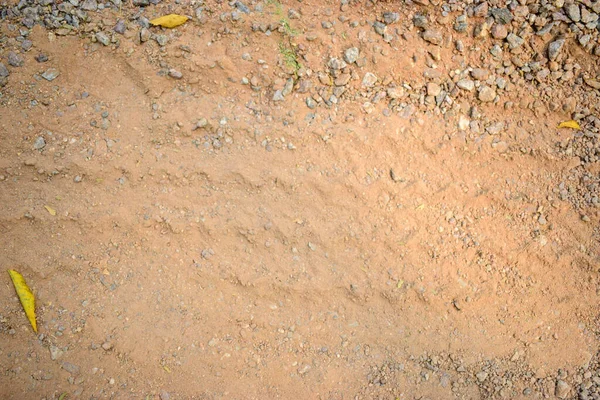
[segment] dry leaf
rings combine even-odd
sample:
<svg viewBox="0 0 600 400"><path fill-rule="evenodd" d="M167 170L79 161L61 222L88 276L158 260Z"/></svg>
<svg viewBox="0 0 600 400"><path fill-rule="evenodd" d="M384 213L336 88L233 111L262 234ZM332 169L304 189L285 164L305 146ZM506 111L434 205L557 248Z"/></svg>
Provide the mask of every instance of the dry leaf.
<svg viewBox="0 0 600 400"><path fill-rule="evenodd" d="M48 211L50 215L55 216L56 214L56 210L51 207L47 205L44 206L47 211Z"/></svg>
<svg viewBox="0 0 600 400"><path fill-rule="evenodd" d="M568 120L570 121L565 121L560 123L558 126L558 128L569 128L573 129L580 130L581 128L578 122L573 120Z"/></svg>
<svg viewBox="0 0 600 400"><path fill-rule="evenodd" d="M161 26L167 28L173 28L183 24L189 19L185 16L174 14L169 14L149 21L152 25L157 26Z"/></svg>
<svg viewBox="0 0 600 400"><path fill-rule="evenodd" d="M29 287L27 285L22 275L18 272L14 270L7 270L10 276L20 301L23 307L29 321L34 331L37 333L37 328L35 310L35 298Z"/></svg>

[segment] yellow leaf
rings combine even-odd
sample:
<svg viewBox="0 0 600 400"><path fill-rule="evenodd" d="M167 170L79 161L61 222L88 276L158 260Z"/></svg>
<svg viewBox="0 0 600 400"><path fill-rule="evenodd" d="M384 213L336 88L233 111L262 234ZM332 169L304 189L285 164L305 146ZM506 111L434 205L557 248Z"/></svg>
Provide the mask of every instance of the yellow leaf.
<svg viewBox="0 0 600 400"><path fill-rule="evenodd" d="M166 372L171 373L171 371L169 367L167 366L163 366L163 368Z"/></svg>
<svg viewBox="0 0 600 400"><path fill-rule="evenodd" d="M37 328L35 310L35 298L29 287L27 285L22 275L18 272L14 270L7 270L10 276L20 301L23 307L29 321L34 331L37 333Z"/></svg>
<svg viewBox="0 0 600 400"><path fill-rule="evenodd" d="M156 26L160 26L168 28L173 28L183 24L189 19L185 16L174 14L169 14L149 21L152 25Z"/></svg>
<svg viewBox="0 0 600 400"><path fill-rule="evenodd" d="M558 126L558 128L569 128L573 129L580 130L581 128L578 122L573 120L568 120L570 121L565 121L560 123Z"/></svg>
<svg viewBox="0 0 600 400"><path fill-rule="evenodd" d="M47 205L44 206L47 211L48 211L50 215L55 216L56 214L56 210L51 207Z"/></svg>

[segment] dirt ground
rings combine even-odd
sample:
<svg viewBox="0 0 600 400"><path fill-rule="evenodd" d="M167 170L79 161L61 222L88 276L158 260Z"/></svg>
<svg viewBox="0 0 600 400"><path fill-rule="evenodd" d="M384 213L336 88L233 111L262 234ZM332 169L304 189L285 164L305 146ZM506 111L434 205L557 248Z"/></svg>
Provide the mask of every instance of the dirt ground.
<svg viewBox="0 0 600 400"><path fill-rule="evenodd" d="M18 53L25 63L13 68L0 92L0 267L21 271L37 297L38 336L32 332L7 274L3 272L0 287L0 398L5 399L516 399L581 398L582 385L600 382L600 216L598 207L600 156L583 159L582 149L597 149L599 92L577 76L597 77L599 59L570 41L564 48L576 66L573 81L541 84L517 80L493 102L482 102L474 92L459 92L450 103L437 103L423 71L440 71L433 79L445 89L444 77L471 66L498 72L487 51L495 39L463 37L464 51L455 50L453 26L438 20L444 40L439 47L425 42L411 20L424 7L442 19L437 6L395 2L374 3L287 1L249 2L252 13L233 13L237 4L206 1L201 17L189 2L165 2L140 8L129 4L100 11L74 35L36 25L27 32L34 47ZM148 18L174 12L194 17L177 29L148 28L152 35L165 35L169 43L140 39L139 10ZM404 35L389 44L368 25L387 11L399 12ZM19 19L0 20L0 61L21 44ZM360 49L364 64L348 66L349 82L341 86L331 61L353 45ZM104 47L96 33L124 18L128 30ZM387 86L411 93L402 100L371 99ZM557 129L558 123L572 118L572 111L587 130ZM321 93L337 87L346 89L331 102ZM374 88L362 81L368 71L379 78ZM41 75L52 67L60 74L50 82ZM471 120L468 129L460 125L464 114ZM34 60L42 52L47 62ZM289 78L295 87L286 93Z"/></svg>

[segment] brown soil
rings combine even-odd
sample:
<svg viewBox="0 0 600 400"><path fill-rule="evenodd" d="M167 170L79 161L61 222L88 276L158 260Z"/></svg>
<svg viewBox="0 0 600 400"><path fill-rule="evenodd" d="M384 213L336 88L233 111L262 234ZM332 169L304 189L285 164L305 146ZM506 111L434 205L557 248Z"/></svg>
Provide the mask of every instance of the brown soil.
<svg viewBox="0 0 600 400"><path fill-rule="evenodd" d="M583 166L557 152L556 143L570 140L575 132L555 129L569 114L527 107L478 106L489 121L506 121L501 138L468 136L456 130L456 116L423 109L406 118L396 113L384 117L380 103L367 115L362 102L349 99L332 107L306 108L305 95L293 92L282 102L272 102L272 89L288 78L278 49L283 34L253 34L248 21L275 18L269 11L227 26L216 13L201 24L191 21L167 34L172 38L163 51L156 43L124 39L116 50L77 36L55 36L37 25L30 34L35 48L24 55L25 65L13 69L0 99L0 225L3 269L15 268L24 275L36 295L39 336L32 333L6 273L0 286L0 392L3 399L109 398L114 399L415 399L554 398L557 375L571 384L570 397L576 398L577 373L593 365L599 344L599 210L559 200L556 189L576 167L598 175L598 162ZM370 31L360 46L369 60L349 85L358 92L365 71L414 86L423 85L425 42L414 32L400 48L387 45L383 54L374 52L376 34L363 26L332 36L321 28L321 19L335 19L339 6L310 0L300 3L306 17L291 22L300 33L294 40L307 46L303 64L319 72L330 56L340 57L346 47L357 44L359 31ZM385 4L374 8L351 7L344 15L361 20L387 9ZM450 46L442 48L439 68L448 72L460 63ZM515 103L538 98L524 86L509 94ZM159 74L163 62L183 73L181 81ZM52 66L61 72L51 83L37 76ZM481 53L473 49L461 57L468 66L478 62ZM240 83L243 77L258 77L261 91ZM165 4L149 9L148 16L163 14L169 6ZM51 59L42 65L32 58L41 51ZM42 152L32 148L38 136L46 138ZM207 118L208 126L191 130L200 118ZM582 68L597 68L592 60L581 62ZM317 40L305 41L305 32L314 32ZM4 21L1 34L14 37ZM334 17L323 17L326 7L335 10ZM468 108L475 98L458 98ZM104 17L116 20L118 13L106 11ZM44 207L56 209L54 217Z"/></svg>

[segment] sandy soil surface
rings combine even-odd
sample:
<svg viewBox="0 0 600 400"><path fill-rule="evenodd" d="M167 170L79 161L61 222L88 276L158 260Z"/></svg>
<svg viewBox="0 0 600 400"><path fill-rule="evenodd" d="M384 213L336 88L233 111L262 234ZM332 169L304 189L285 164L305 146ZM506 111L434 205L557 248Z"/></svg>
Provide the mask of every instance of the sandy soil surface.
<svg viewBox="0 0 600 400"><path fill-rule="evenodd" d="M49 0L0 3L0 267L21 271L37 297L38 335L32 332L7 274L3 272L0 287L0 397L4 399L587 399L600 399L600 202L600 81L597 2L439 2L205 1L107 3ZM174 30L148 25L148 20L172 12L192 17ZM583 129L557 129L559 122L575 118Z"/></svg>

